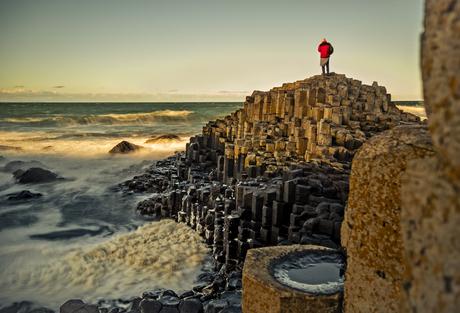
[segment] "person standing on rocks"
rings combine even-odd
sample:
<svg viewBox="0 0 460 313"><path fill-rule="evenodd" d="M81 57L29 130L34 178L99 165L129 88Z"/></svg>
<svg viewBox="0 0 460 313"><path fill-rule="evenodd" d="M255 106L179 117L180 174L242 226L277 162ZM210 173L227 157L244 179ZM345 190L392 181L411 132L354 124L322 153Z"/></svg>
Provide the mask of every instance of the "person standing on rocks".
<svg viewBox="0 0 460 313"><path fill-rule="evenodd" d="M322 75L325 75L329 76L329 59L334 50L331 44L327 42L325 38L323 38L321 43L318 47L318 52L320 52L320 65L322 68ZM325 68L326 66L327 74L325 72Z"/></svg>

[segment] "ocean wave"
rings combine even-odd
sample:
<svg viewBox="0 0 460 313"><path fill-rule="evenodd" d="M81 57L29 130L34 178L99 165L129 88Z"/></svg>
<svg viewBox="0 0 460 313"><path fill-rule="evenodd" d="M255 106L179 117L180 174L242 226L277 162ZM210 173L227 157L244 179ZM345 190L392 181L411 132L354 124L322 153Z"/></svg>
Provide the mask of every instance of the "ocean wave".
<svg viewBox="0 0 460 313"><path fill-rule="evenodd" d="M140 125L151 125L159 122L180 121L189 121L195 115L195 111L185 110L176 111L172 110L162 110L153 112L145 113L110 114L100 115L87 115L83 116L73 115L56 115L52 117L48 117L38 118L39 117L9 118L3 119L2 122L9 123L34 124L39 124L39 126L67 126L90 125L125 125L129 124Z"/></svg>

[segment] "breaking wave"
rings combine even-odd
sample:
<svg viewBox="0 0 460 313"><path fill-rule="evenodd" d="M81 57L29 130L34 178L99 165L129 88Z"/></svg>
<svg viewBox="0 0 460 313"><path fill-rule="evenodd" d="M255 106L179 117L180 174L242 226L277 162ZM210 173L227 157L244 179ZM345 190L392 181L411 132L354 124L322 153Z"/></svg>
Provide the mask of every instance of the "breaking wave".
<svg viewBox="0 0 460 313"><path fill-rule="evenodd" d="M28 299L40 302L40 297L51 298L58 303L77 296L89 301L99 298L126 297L159 287L181 290L191 288L199 273L206 258L208 250L199 235L185 224L179 224L171 220L164 220L140 226L136 231L115 237L110 240L89 248L78 248L35 269L19 268L16 273L3 274L4 277L0 283L0 287L3 291L0 300L5 300L19 292ZM42 254L50 254L45 249Z"/></svg>
<svg viewBox="0 0 460 313"><path fill-rule="evenodd" d="M9 123L41 124L43 126L66 126L89 125L124 125L128 124L139 125L151 125L159 122L178 121L186 121L193 119L194 111L184 110L177 111L171 110L163 110L147 113L110 114L100 115L89 115L81 116L75 115L71 116L60 114L52 117L36 118L27 117L21 118L7 118L2 120L2 122Z"/></svg>

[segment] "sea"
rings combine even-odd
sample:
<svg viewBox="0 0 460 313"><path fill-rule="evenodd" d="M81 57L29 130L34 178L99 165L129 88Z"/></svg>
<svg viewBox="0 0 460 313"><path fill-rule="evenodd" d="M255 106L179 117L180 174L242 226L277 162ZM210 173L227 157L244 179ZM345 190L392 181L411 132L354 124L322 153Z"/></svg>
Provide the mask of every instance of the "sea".
<svg viewBox="0 0 460 313"><path fill-rule="evenodd" d="M0 309L22 301L31 301L35 306L49 308L55 311L68 299L81 299L87 303L96 304L100 301L128 300L147 292L162 289L172 289L178 292L189 290L198 283L198 276L210 268L209 250L198 236L184 225L167 220L158 221L135 213L137 203L151 196L147 194L124 195L117 185L142 173L155 162L184 149L190 137L200 133L207 122L222 118L243 107L243 103L119 103L0 103ZM10 171L5 171L5 165L13 161L40 162L39 166L57 174L61 179L54 182L39 184L20 184ZM113 155L108 152L121 141L126 141L145 147L133 154ZM395 102L400 109L426 118L423 101ZM161 134L174 134L182 139L172 143L145 143ZM42 196L29 199L13 200L24 189Z"/></svg>

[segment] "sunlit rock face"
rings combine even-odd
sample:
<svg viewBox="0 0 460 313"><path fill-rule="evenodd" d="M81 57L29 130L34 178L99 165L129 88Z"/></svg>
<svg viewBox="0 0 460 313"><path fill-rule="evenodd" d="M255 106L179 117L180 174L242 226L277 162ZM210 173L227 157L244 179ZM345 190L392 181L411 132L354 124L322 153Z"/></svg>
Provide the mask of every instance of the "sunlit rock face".
<svg viewBox="0 0 460 313"><path fill-rule="evenodd" d="M131 143L127 141L122 141L109 151L110 154L122 154L135 152L140 150L143 147Z"/></svg>
<svg viewBox="0 0 460 313"><path fill-rule="evenodd" d="M350 194L344 222L342 226L342 246L346 249L348 263L347 268L344 295L346 312L399 312L400 289L404 267L402 263L402 237L399 223L401 218L401 180L409 160L432 156L434 152L428 130L426 126L398 126L391 130L369 139L362 147L354 158L350 180Z"/></svg>
<svg viewBox="0 0 460 313"><path fill-rule="evenodd" d="M402 211L401 226L403 238L405 275L403 281L403 300L401 306L402 312L456 312L460 306L460 248L459 244L460 230L460 195L460 67L459 59L460 51L459 41L460 31L460 5L459 1L441 0L427 0L425 11L425 29L422 39L422 74L426 109L429 120L429 127L437 153L435 157L423 160L417 160L408 165L402 188Z"/></svg>

